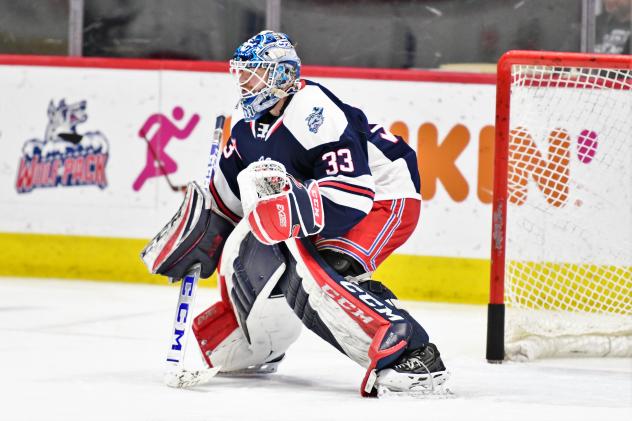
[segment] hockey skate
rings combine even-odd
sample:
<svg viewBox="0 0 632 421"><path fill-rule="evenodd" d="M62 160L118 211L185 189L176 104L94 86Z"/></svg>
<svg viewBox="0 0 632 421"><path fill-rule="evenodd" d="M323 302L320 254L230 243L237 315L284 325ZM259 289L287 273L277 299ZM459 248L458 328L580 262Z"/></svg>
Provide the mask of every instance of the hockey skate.
<svg viewBox="0 0 632 421"><path fill-rule="evenodd" d="M440 353L434 344L428 343L425 347L419 348L405 354L390 367L378 371L375 385L378 397L397 396L430 397L450 397L452 394L449 389L445 388L444 384L448 379L450 374L446 369L440 357Z"/></svg>

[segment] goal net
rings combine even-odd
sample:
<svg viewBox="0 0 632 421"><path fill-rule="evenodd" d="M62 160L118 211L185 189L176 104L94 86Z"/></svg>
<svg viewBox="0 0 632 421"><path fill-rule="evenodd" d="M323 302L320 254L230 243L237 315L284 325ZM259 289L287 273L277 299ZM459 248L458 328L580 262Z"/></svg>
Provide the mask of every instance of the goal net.
<svg viewBox="0 0 632 421"><path fill-rule="evenodd" d="M560 356L632 356L632 57L538 52L509 52L499 62L498 71L491 293L488 329L488 360L497 361L505 358L522 360Z"/></svg>

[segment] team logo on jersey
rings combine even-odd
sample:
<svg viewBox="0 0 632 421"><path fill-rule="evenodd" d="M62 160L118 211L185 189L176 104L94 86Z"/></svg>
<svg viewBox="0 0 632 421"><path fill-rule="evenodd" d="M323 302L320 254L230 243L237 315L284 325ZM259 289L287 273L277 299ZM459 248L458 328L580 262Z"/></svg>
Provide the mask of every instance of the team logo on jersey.
<svg viewBox="0 0 632 421"><path fill-rule="evenodd" d="M310 132L315 133L319 130L324 121L323 111L323 107L314 107L312 112L306 119L308 127Z"/></svg>
<svg viewBox="0 0 632 421"><path fill-rule="evenodd" d="M56 106L52 99L48 106L48 122L43 140L34 138L27 140L23 146L16 184L17 193L26 193L38 188L64 186L79 186L94 185L103 189L107 186L107 182L105 170L109 154L109 146L106 137L99 131L92 131L81 134L77 132L77 126L87 121L86 100L68 104L62 98Z"/></svg>

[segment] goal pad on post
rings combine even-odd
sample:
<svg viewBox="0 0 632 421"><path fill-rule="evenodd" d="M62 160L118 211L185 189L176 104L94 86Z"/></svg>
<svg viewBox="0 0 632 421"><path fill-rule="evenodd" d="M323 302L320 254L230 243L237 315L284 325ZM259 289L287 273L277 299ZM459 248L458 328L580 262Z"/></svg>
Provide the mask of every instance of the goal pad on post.
<svg viewBox="0 0 632 421"><path fill-rule="evenodd" d="M510 51L498 62L490 298L488 313L487 359L492 363L505 359L524 360L548 357L597 356L632 356L632 56L524 51Z"/></svg>

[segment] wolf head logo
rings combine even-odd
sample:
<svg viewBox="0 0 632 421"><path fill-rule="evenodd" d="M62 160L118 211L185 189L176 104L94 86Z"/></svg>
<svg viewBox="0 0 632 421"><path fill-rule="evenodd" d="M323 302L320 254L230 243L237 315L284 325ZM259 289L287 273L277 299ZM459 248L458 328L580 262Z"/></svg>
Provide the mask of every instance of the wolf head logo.
<svg viewBox="0 0 632 421"><path fill-rule="evenodd" d="M308 125L309 131L313 133L317 133L317 132L324 121L323 111L323 107L314 107L313 110L306 119Z"/></svg>
<svg viewBox="0 0 632 421"><path fill-rule="evenodd" d="M76 144L80 142L83 136L77 133L76 126L87 120L86 105L86 101L84 100L69 104L67 104L63 98L56 107L51 99L48 108L48 123L46 127L44 142L52 142L62 140Z"/></svg>

